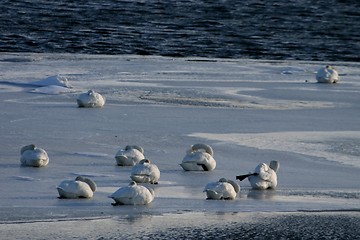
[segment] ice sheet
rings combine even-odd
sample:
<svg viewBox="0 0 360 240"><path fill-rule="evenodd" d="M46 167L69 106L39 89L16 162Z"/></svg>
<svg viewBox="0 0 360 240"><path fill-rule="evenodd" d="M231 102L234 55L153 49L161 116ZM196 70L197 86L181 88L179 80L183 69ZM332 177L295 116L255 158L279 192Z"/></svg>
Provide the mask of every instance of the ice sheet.
<svg viewBox="0 0 360 240"><path fill-rule="evenodd" d="M178 58L60 54L2 54L0 58L1 142L2 148L0 158L0 218L2 222L97 217L120 215L153 215L184 212L228 213L233 212L262 212L350 210L359 210L359 183L360 107L360 64L336 62L266 61L226 59ZM130 168L116 166L115 152L129 144L137 144L145 148L145 156L157 164L161 172L160 183L154 187L156 195L154 202L147 206L131 206L113 207L108 196L118 188L129 184ZM281 162L278 190L270 191L253 191L246 180L240 183L242 190L235 201L208 201L202 191L205 185L222 177L234 179L236 175L248 173L260 162L268 162L275 159ZM189 146L198 142L210 144L214 149L218 167L212 172L184 172L179 165ZM93 199L71 200L58 199L56 187L62 180L74 178L78 174L87 175L97 182L98 188ZM20 167L20 147L33 143L49 152L50 164L43 169ZM77 109L76 98L79 93L92 88L105 96L108 101L103 109ZM316 84L314 76L318 68L331 63L339 70L342 80L336 85ZM59 91L46 85L44 91L30 84L58 74L65 76L73 87L67 91Z"/></svg>

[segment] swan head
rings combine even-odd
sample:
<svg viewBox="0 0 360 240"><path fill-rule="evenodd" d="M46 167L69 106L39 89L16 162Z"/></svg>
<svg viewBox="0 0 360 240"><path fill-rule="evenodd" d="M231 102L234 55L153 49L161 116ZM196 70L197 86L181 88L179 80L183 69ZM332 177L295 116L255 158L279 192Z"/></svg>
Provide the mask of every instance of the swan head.
<svg viewBox="0 0 360 240"><path fill-rule="evenodd" d="M96 183L92 180L89 178L83 176L79 176L77 177L76 177L75 181L79 181L87 183L90 187L93 192L95 192L97 188Z"/></svg>
<svg viewBox="0 0 360 240"><path fill-rule="evenodd" d="M269 167L275 171L276 172L277 172L280 166L280 165L279 161L271 161Z"/></svg>
<svg viewBox="0 0 360 240"><path fill-rule="evenodd" d="M138 184L134 181L131 181L129 184L129 186L136 186Z"/></svg>
<svg viewBox="0 0 360 240"><path fill-rule="evenodd" d="M231 184L233 187L236 193L239 193L240 191L240 185L234 181L230 180L227 180L227 182Z"/></svg>
<svg viewBox="0 0 360 240"><path fill-rule="evenodd" d="M152 162L148 159L144 159L140 161L139 164L143 164L148 163L148 164Z"/></svg>
<svg viewBox="0 0 360 240"><path fill-rule="evenodd" d="M240 186L234 181L224 178L220 178L219 181L220 182L226 182L232 185L236 193L238 193L240 190Z"/></svg>
<svg viewBox="0 0 360 240"><path fill-rule="evenodd" d="M201 143L199 143L192 145L191 148L192 151L196 151L203 150L212 156L213 156L214 153L212 148L209 145Z"/></svg>
<svg viewBox="0 0 360 240"><path fill-rule="evenodd" d="M143 155L144 153L144 149L141 147L137 145L127 145L124 150L136 149L142 153Z"/></svg>
<svg viewBox="0 0 360 240"><path fill-rule="evenodd" d="M94 90L90 90L86 93L89 95L94 95L95 93L95 91Z"/></svg>
<svg viewBox="0 0 360 240"><path fill-rule="evenodd" d="M28 150L35 150L35 148L36 148L34 144L29 144L31 145L27 145L21 148L20 153L23 154L23 152L27 151Z"/></svg>

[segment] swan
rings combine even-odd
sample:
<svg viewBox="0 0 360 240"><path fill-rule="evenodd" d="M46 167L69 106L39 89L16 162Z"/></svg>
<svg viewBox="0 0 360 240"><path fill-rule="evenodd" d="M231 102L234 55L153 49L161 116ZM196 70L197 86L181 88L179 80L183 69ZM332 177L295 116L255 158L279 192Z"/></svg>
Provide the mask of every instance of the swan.
<svg viewBox="0 0 360 240"><path fill-rule="evenodd" d="M318 82L319 83L336 83L341 80L339 76L338 73L334 67L330 66L326 66L319 69L316 75L316 79Z"/></svg>
<svg viewBox="0 0 360 240"><path fill-rule="evenodd" d="M83 93L78 96L77 101L79 107L96 108L100 108L104 106L106 99L102 95L98 93L93 90L89 90L87 93Z"/></svg>
<svg viewBox="0 0 360 240"><path fill-rule="evenodd" d="M216 162L212 155L214 155L213 150L209 145L205 144L198 143L191 146L191 148L187 151L186 155L183 159L181 164L180 164L182 168L186 171L210 171L214 170L216 166Z"/></svg>
<svg viewBox="0 0 360 240"><path fill-rule="evenodd" d="M231 200L235 199L237 194L240 190L240 186L235 182L224 178L220 178L218 182L212 182L207 184L203 192L206 192L207 198L208 199L222 200L221 199L227 200Z"/></svg>
<svg viewBox="0 0 360 240"><path fill-rule="evenodd" d="M263 190L266 189L275 189L277 186L277 172L281 164L277 161L271 161L269 167L268 165L264 163L260 163L255 169L253 173L248 173L250 174L236 176L236 179L238 179L241 181L245 179L247 177L253 189Z"/></svg>
<svg viewBox="0 0 360 240"><path fill-rule="evenodd" d="M138 183L146 183L157 184L159 179L160 179L160 172L158 168L155 164L151 163L151 161L147 159L143 159L137 164L132 168L130 178L134 181Z"/></svg>
<svg viewBox="0 0 360 240"><path fill-rule="evenodd" d="M58 191L59 195L59 198L92 198L94 193L95 192L97 187L95 182L89 178L81 176L77 176L75 180L67 180L63 181L56 187Z"/></svg>
<svg viewBox="0 0 360 240"><path fill-rule="evenodd" d="M111 204L114 205L144 205L148 204L153 201L155 195L153 189L145 187L146 186L137 185L136 181L131 181L129 185L125 187L120 188L109 196L109 198L111 198L116 202Z"/></svg>
<svg viewBox="0 0 360 240"><path fill-rule="evenodd" d="M138 163L139 163L139 161L145 158L144 155L144 149L139 146L135 145L129 146L131 145L127 145L125 148L118 151L115 156L116 161L118 166L133 166Z"/></svg>
<svg viewBox="0 0 360 240"><path fill-rule="evenodd" d="M49 162L49 158L47 153L44 149L36 147L34 144L30 144L25 146L21 148L21 156L20 160L22 165L24 166L41 167L47 166Z"/></svg>

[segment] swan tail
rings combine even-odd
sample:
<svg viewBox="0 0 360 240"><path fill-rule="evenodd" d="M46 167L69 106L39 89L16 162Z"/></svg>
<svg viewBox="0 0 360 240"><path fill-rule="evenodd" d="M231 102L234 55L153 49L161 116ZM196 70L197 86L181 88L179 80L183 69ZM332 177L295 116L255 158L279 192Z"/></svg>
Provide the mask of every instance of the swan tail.
<svg viewBox="0 0 360 240"><path fill-rule="evenodd" d="M222 195L217 192L213 190L207 189L209 190L205 190L207 195L207 199L211 199L220 200L222 197Z"/></svg>
<svg viewBox="0 0 360 240"><path fill-rule="evenodd" d="M205 164L197 164L197 165L202 167L204 171L209 171L209 170Z"/></svg>

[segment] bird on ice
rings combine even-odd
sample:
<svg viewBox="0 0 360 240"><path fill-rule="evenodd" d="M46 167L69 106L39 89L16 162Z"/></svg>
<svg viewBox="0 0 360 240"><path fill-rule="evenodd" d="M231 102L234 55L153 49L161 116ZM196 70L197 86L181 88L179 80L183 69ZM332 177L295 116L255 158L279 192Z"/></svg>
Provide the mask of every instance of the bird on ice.
<svg viewBox="0 0 360 240"><path fill-rule="evenodd" d="M145 187L145 186L138 185L135 181L131 181L129 185L128 186L119 188L119 189L109 196L109 198L111 198L116 202L111 204L113 205L145 205L151 203L153 200L155 195L153 189Z"/></svg>
<svg viewBox="0 0 360 240"><path fill-rule="evenodd" d="M222 200L222 199L227 200L231 200L235 199L237 195L240 191L240 186L235 182L231 180L229 180L225 178L220 178L219 181L215 182L208 183L205 187L203 192L206 192L207 198L207 199Z"/></svg>
<svg viewBox="0 0 360 240"><path fill-rule="evenodd" d="M141 160L145 158L144 155L144 149L141 147L137 145L127 145L125 148L118 151L115 156L116 161L118 166L133 166L140 162Z"/></svg>
<svg viewBox="0 0 360 240"><path fill-rule="evenodd" d="M192 145L190 149L187 151L185 156L182 161L181 166L185 171L210 171L214 170L216 166L216 162L214 158L213 157L214 153L212 147L206 144L198 143L193 145Z"/></svg>
<svg viewBox="0 0 360 240"><path fill-rule="evenodd" d="M263 190L266 189L275 189L277 186L277 172L281 164L277 161L271 161L269 167L268 165L264 163L260 163L260 164L256 166L253 173L251 173L243 175L236 176L236 180L237 179L241 181L245 179L247 177L253 189Z"/></svg>
<svg viewBox="0 0 360 240"><path fill-rule="evenodd" d="M88 92L80 94L77 99L77 101L78 107L91 108L100 108L104 106L106 99L102 95L98 93L93 90L89 90Z"/></svg>
<svg viewBox="0 0 360 240"><path fill-rule="evenodd" d="M130 178L137 183L146 183L157 184L159 179L160 179L160 171L158 167L149 160L147 159L143 159L137 164L132 168Z"/></svg>
<svg viewBox="0 0 360 240"><path fill-rule="evenodd" d="M36 147L34 144L30 144L23 147L22 147L20 151L21 155L20 161L23 166L40 167L42 167L47 166L49 162L49 158L47 153L44 149Z"/></svg>
<svg viewBox="0 0 360 240"><path fill-rule="evenodd" d="M95 192L97 187L95 182L89 178L81 176L77 176L75 180L65 180L60 183L57 187L58 192L59 194L59 198L67 198L71 199L78 198L92 198L94 193Z"/></svg>
<svg viewBox="0 0 360 240"><path fill-rule="evenodd" d="M316 79L318 83L336 83L340 81L340 78L336 69L332 66L329 66L329 65L319 69L316 74Z"/></svg>

